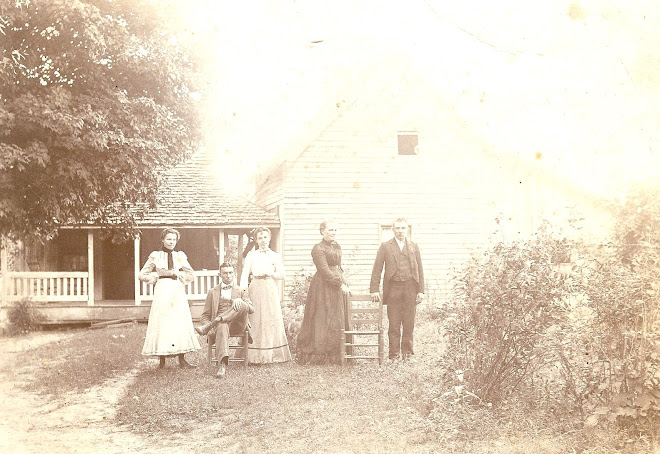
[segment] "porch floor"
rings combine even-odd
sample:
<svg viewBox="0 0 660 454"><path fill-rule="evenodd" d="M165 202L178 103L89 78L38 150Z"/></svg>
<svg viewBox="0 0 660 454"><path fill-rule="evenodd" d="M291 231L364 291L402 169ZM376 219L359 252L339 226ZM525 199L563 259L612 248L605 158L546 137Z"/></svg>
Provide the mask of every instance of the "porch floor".
<svg viewBox="0 0 660 454"><path fill-rule="evenodd" d="M45 318L44 325L50 325L80 323L90 323L128 318L133 318L140 322L147 322L149 314L151 301L144 301L137 307L134 300L97 300L93 306L88 306L86 302L72 302L38 303L34 306ZM204 306L204 301L194 301L189 302L193 321L199 320Z"/></svg>

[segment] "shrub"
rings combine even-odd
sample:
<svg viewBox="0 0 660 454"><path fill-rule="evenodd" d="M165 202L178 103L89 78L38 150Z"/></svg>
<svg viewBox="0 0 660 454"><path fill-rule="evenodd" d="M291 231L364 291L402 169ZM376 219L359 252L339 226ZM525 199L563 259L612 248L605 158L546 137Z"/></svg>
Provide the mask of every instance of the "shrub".
<svg viewBox="0 0 660 454"><path fill-rule="evenodd" d="M23 299L15 302L8 312L7 316L9 324L8 329L9 334L13 335L20 334L26 334L30 332L39 330L45 318L43 315L36 310L32 301L28 299Z"/></svg>
<svg viewBox="0 0 660 454"><path fill-rule="evenodd" d="M569 286L557 268L557 260L566 260L571 246L566 240L560 240L552 236L548 225L544 224L528 242L499 243L479 257L473 259L457 276L453 296L448 306L447 333L449 338L447 355L451 367L463 373L471 392L484 402L499 402L532 378L534 373L547 362L547 352L540 350L545 344L544 337L550 328L557 324L560 313L558 302L568 293Z"/></svg>
<svg viewBox="0 0 660 454"><path fill-rule="evenodd" d="M634 433L650 435L654 439L658 437L660 428L660 292L660 185L654 184L634 188L627 195L625 204L619 208L615 233L611 246L614 253L587 274L587 291L589 306L594 315L585 335L593 346L593 362L583 372L583 385L589 392L587 425L596 425L600 419L614 420Z"/></svg>
<svg viewBox="0 0 660 454"><path fill-rule="evenodd" d="M307 297L309 287L313 273L303 268L295 275L293 284L289 293L289 297L291 302L289 307L285 308L284 317L284 321L287 338L291 352L295 355L297 337L300 331L304 315L304 309Z"/></svg>

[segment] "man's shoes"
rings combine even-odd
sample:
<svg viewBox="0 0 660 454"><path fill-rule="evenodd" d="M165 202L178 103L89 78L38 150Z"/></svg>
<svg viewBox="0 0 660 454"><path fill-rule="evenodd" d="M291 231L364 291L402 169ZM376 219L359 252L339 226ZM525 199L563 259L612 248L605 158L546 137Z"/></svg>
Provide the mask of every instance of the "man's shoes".
<svg viewBox="0 0 660 454"><path fill-rule="evenodd" d="M184 359L179 362L179 367L182 368L188 369L191 368L197 368L197 365L189 363Z"/></svg>
<svg viewBox="0 0 660 454"><path fill-rule="evenodd" d="M209 322L205 324L194 328L195 332L201 336L209 334L208 333L212 327L212 322Z"/></svg>
<svg viewBox="0 0 660 454"><path fill-rule="evenodd" d="M216 374L216 378L225 378L227 375L227 366L223 363L225 362L220 362L219 367L218 365L218 370Z"/></svg>

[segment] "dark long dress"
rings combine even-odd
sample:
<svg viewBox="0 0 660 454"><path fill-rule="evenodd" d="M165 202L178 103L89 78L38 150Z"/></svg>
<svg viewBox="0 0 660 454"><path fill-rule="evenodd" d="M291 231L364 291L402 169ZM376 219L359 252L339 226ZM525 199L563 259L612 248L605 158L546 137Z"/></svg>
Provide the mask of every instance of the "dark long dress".
<svg viewBox="0 0 660 454"><path fill-rule="evenodd" d="M345 313L348 296L341 289L341 285L345 282L341 266L341 247L335 242L330 243L324 240L314 246L312 250L312 258L317 270L310 283L301 330L298 336L297 345L301 362L305 363L309 362L320 363L328 360L334 362L339 359L340 339L340 330L346 326Z"/></svg>

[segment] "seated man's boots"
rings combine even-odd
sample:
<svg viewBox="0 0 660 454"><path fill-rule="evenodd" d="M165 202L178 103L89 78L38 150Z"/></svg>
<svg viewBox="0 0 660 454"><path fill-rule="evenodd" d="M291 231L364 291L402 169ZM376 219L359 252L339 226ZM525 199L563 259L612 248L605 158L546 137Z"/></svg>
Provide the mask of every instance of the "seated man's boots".
<svg viewBox="0 0 660 454"><path fill-rule="evenodd" d="M207 335L212 328L213 327L213 323L212 322L208 322L204 324L196 327L194 329L196 333L203 336L203 335Z"/></svg>

